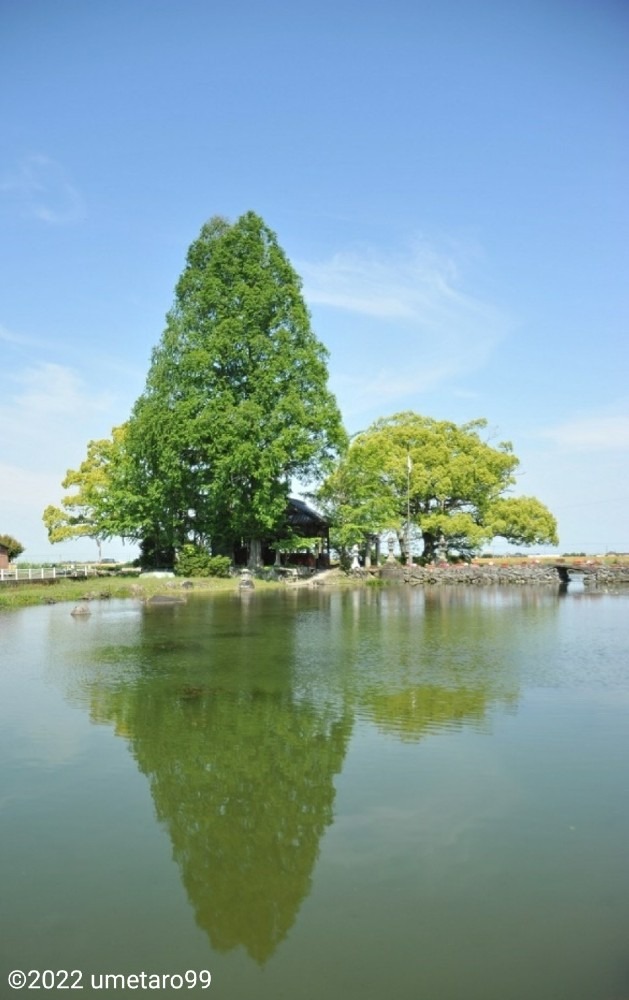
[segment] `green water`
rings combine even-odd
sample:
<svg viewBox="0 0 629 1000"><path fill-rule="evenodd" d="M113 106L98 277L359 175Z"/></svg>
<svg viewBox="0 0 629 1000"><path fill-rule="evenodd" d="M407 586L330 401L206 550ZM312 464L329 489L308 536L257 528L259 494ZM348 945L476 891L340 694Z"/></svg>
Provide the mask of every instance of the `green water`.
<svg viewBox="0 0 629 1000"><path fill-rule="evenodd" d="M41 989L27 996L140 996L143 989L97 990L90 974L212 972L210 990L165 989L150 995L204 995L229 1000L300 998L367 1000L628 1000L629 990L629 595L490 590L400 588L323 593L296 591L189 598L185 605L150 607L120 600L91 605L91 616L72 619L65 604L0 615L0 916L0 997L16 996L5 983L10 969L82 970L82 992Z"/></svg>

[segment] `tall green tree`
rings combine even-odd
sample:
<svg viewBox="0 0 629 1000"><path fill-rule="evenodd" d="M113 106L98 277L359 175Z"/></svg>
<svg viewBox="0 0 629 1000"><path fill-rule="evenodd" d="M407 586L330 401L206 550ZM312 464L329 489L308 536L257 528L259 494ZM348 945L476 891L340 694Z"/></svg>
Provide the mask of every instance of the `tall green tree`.
<svg viewBox="0 0 629 1000"><path fill-rule="evenodd" d="M429 562L443 554L470 554L492 538L500 535L509 542L526 545L558 542L556 521L548 509L536 498L506 496L515 482L515 470L519 464L509 441L492 446L480 436L487 423L481 419L462 425L405 412L379 420L355 438L318 494L335 526L336 536L341 546L362 543L365 538L389 530L396 531L404 558L408 556L411 534L420 533L423 544L422 560Z"/></svg>
<svg viewBox="0 0 629 1000"><path fill-rule="evenodd" d="M327 352L312 331L300 281L269 227L251 211L233 223L217 217L206 224L188 252L186 266L177 284L174 301L160 344L154 349L145 389L136 403L129 424L127 451L135 480L133 492L146 499L143 529L174 553L191 535L211 543L214 552L224 552L245 541L252 565L258 563L262 538L281 528L292 478L307 482L322 477L345 442L339 409L327 385Z"/></svg>

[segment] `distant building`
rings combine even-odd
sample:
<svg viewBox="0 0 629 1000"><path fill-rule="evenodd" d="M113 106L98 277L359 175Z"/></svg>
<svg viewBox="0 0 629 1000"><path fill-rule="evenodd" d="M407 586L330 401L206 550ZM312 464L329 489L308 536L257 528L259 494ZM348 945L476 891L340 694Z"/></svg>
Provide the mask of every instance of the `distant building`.
<svg viewBox="0 0 629 1000"><path fill-rule="evenodd" d="M9 551L7 547L1 544L0 545L0 569L5 569L9 567Z"/></svg>

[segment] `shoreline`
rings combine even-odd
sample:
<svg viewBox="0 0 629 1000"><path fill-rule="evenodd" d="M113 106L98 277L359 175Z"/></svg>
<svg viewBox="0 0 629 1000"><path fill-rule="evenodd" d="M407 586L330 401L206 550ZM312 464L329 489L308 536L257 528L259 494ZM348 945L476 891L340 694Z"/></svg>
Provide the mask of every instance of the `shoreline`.
<svg viewBox="0 0 629 1000"><path fill-rule="evenodd" d="M442 566L402 566L398 564L384 564L380 574L383 581L399 581L413 586L454 585L483 586L524 586L561 587L580 580L587 589L629 584L629 564L608 565L595 563L571 563L558 560L556 564L522 564L496 563L484 565L474 564L457 564Z"/></svg>
<svg viewBox="0 0 629 1000"><path fill-rule="evenodd" d="M533 563L517 564L504 563L402 566L398 563L386 563L374 571L362 569L348 574L335 570L293 582L255 578L255 589L261 592L307 588L318 589L371 585L449 586L496 587L531 586L545 588L562 588L580 580L587 591L629 586L629 561L616 564L590 563L562 563L559 559L556 564ZM189 578L133 580L113 577L106 580L55 580L12 584L8 582L0 586L0 612L46 604L99 601L111 599L131 599L147 601L154 597L206 596L238 592L238 578Z"/></svg>

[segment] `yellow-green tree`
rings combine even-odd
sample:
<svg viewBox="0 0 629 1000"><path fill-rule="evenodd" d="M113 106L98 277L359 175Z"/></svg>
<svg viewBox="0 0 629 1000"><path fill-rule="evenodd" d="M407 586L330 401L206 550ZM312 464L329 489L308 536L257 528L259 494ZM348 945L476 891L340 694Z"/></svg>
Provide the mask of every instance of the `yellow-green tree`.
<svg viewBox="0 0 629 1000"><path fill-rule="evenodd" d="M80 537L89 537L96 540L125 534L124 525L120 523L115 500L115 483L119 483L126 432L126 424L113 429L111 438L89 441L87 448L87 456L77 470L69 469L61 484L63 489L70 491L61 499L61 506L48 505L43 514L43 520L48 532L49 539L53 544Z"/></svg>
<svg viewBox="0 0 629 1000"><path fill-rule="evenodd" d="M488 424L483 418L461 425L437 420L408 411L376 421L368 430L356 435L331 476L325 481L319 496L335 526L336 536L342 546L359 543L365 538L391 529L397 533L402 551L406 557L411 532L420 533L423 544L422 560L429 562L440 554L470 554L497 535L520 545L558 543L556 521L548 509L536 498L505 496L515 483L514 471L520 463L508 441L492 446L480 435Z"/></svg>

